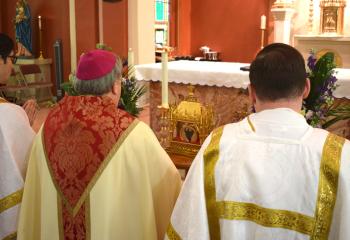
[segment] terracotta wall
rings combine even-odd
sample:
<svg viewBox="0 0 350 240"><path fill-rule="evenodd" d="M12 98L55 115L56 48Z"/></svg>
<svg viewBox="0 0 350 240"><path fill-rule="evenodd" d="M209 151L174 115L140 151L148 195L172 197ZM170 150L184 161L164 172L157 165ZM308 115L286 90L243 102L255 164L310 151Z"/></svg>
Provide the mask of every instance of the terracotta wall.
<svg viewBox="0 0 350 240"><path fill-rule="evenodd" d="M68 0L27 0L30 5L33 18L33 42L34 54L36 57L39 55L37 18L38 14L43 16L43 27L44 31L43 38L43 47L44 57L53 59L54 55L53 50L53 45L56 39L62 39L63 44L64 66L64 76L67 80L70 72L70 53L69 18L69 4ZM112 47L113 51L121 56L126 57L128 47L127 0L122 0L115 3L104 3L104 38L107 45ZM84 0L76 0L77 57L82 53L95 48L98 38L98 1ZM12 21L15 16L15 0L0 0L0 31L6 33L15 39L14 27ZM52 78L54 82L54 69L52 66Z"/></svg>
<svg viewBox="0 0 350 240"><path fill-rule="evenodd" d="M127 16L128 9L127 0L123 0L113 3L103 2L104 39L104 43L111 47L112 47L113 52L122 57L127 57L128 41L128 23ZM99 41L98 5L98 1L86 1L76 0L76 16L77 38L77 54L78 58L84 52L94 49Z"/></svg>
<svg viewBox="0 0 350 240"><path fill-rule="evenodd" d="M76 15L77 49L77 55L78 61L81 54L95 48L98 41L98 6L97 1L86 1L77 0L75 3L76 11Z"/></svg>
<svg viewBox="0 0 350 240"><path fill-rule="evenodd" d="M33 31L33 50L36 57L39 55L38 26L37 16L42 14L43 38L43 49L44 57L53 59L54 55L53 45L56 39L61 39L63 44L64 66L64 75L67 79L70 71L70 61L69 24L69 8L68 1L54 0L28 0L29 5L30 4L33 21L32 27ZM0 14L2 25L1 31L8 34L14 39L15 37L13 21L15 14L15 8L16 0L0 0L2 3L0 10ZM52 68L52 78L54 82L54 68Z"/></svg>
<svg viewBox="0 0 350 240"><path fill-rule="evenodd" d="M208 0L192 0L191 13L191 54L196 55L200 55L199 47L207 45L213 49L220 52L222 60L229 61L250 62L260 48L261 35L260 26L260 16L264 14L268 17L269 0L254 0L244 1L222 0L218 1Z"/></svg>
<svg viewBox="0 0 350 240"><path fill-rule="evenodd" d="M106 2L104 4L104 41L108 46L112 47L112 51L121 57L127 57L128 47L128 0L122 0L114 3L110 3Z"/></svg>
<svg viewBox="0 0 350 240"><path fill-rule="evenodd" d="M176 54L183 55L190 55L191 51L191 38L192 34L191 29L191 21L192 21L191 17L192 5L191 1L185 0L176 0L178 1L177 10L177 39L176 50L177 50Z"/></svg>

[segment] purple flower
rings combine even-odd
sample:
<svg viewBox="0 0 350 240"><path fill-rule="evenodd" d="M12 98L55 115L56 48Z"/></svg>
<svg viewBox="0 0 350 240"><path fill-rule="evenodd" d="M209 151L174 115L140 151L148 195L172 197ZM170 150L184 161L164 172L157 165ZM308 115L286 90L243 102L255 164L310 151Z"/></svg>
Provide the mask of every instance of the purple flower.
<svg viewBox="0 0 350 240"><path fill-rule="evenodd" d="M314 71L315 69L316 64L317 60L314 54L312 52L311 54L308 58L307 63L307 65L311 71Z"/></svg>

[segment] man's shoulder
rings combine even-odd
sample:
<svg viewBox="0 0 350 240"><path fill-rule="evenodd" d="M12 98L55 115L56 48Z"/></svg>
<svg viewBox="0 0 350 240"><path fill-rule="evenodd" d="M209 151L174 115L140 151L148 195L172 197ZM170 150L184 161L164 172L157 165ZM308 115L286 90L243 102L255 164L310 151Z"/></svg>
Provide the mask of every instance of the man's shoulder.
<svg viewBox="0 0 350 240"><path fill-rule="evenodd" d="M18 118L18 120L20 120L27 121L27 117L25 112L23 108L22 107L12 103L1 103L0 106L0 119L4 120L5 119L12 120L13 122L13 118Z"/></svg>
<svg viewBox="0 0 350 240"><path fill-rule="evenodd" d="M139 137L145 137L150 135L154 135L154 133L150 126L146 124L146 123L142 121L137 118L135 118L129 127L131 126L132 127L131 131L134 135L135 134L139 135Z"/></svg>
<svg viewBox="0 0 350 240"><path fill-rule="evenodd" d="M247 124L247 120L246 118L238 122L226 124L221 126L214 129L213 132L218 131L222 131L222 136L224 136L229 135L231 139L243 134L248 133L249 133L249 125Z"/></svg>

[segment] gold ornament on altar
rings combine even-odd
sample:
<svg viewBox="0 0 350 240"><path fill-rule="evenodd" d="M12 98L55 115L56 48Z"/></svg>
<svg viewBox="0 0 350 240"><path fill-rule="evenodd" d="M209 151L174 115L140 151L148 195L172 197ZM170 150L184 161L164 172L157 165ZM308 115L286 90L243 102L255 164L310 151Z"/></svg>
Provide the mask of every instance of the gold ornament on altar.
<svg viewBox="0 0 350 240"><path fill-rule="evenodd" d="M344 9L346 6L346 1L344 0L321 0L320 5L321 10L320 25L320 30L321 34L343 35L344 17Z"/></svg>
<svg viewBox="0 0 350 240"><path fill-rule="evenodd" d="M272 8L294 8L294 0L276 0L273 5Z"/></svg>
<svg viewBox="0 0 350 240"><path fill-rule="evenodd" d="M214 116L212 107L207 105L203 106L194 95L194 86L189 86L189 94L180 104L171 105L169 111L169 134L170 146L166 150L172 153L188 156L195 156L206 138L214 128Z"/></svg>

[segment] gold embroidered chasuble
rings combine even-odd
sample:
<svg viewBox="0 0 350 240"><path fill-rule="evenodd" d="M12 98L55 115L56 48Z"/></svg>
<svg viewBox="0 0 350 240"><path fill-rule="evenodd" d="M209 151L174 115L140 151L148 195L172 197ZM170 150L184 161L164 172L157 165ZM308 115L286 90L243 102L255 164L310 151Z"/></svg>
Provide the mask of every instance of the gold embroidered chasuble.
<svg viewBox="0 0 350 240"><path fill-rule="evenodd" d="M202 239L235 239L234 236L242 235L238 239L302 239L294 237L298 236L304 239L320 240L329 239L332 223L337 196L339 174L341 165L342 151L345 139L332 134L321 133L321 135L327 135L323 145L322 153L320 154L319 177L313 213L313 215L285 209L276 209L269 207L268 208L254 202L233 201L229 199L217 199L218 186L215 181L223 176L216 176L217 173L223 174L225 171L220 169L216 169L218 160L225 158L221 155L226 153L225 149L220 147L220 141L224 131L224 126L213 131L210 138L201 151L202 156L203 174L203 197L205 198L202 209L206 212L200 216L205 217L207 221L202 221L204 226L195 228L198 232ZM187 200L180 201L183 196L179 195L180 203L176 205L171 223L168 228L166 239L192 239L195 234L195 230L188 224L188 228L178 221L192 222L191 217L186 218L181 211L176 206L181 205ZM248 224L253 229L257 226L261 226L261 232L265 232L265 236L261 233L254 237L245 235L239 232L238 227L243 228L244 224ZM239 124L244 125L245 131L250 131L255 132L256 128L252 123L249 118ZM234 228L229 224L237 224ZM266 172L263 174L274 174ZM191 187L197 186L193 183ZM185 195L188 194L184 188ZM286 229L279 232L279 229ZM270 228L273 232L268 232ZM245 142L248 137L244 138ZM274 233L276 235L271 238ZM186 199L191 203L191 200Z"/></svg>

